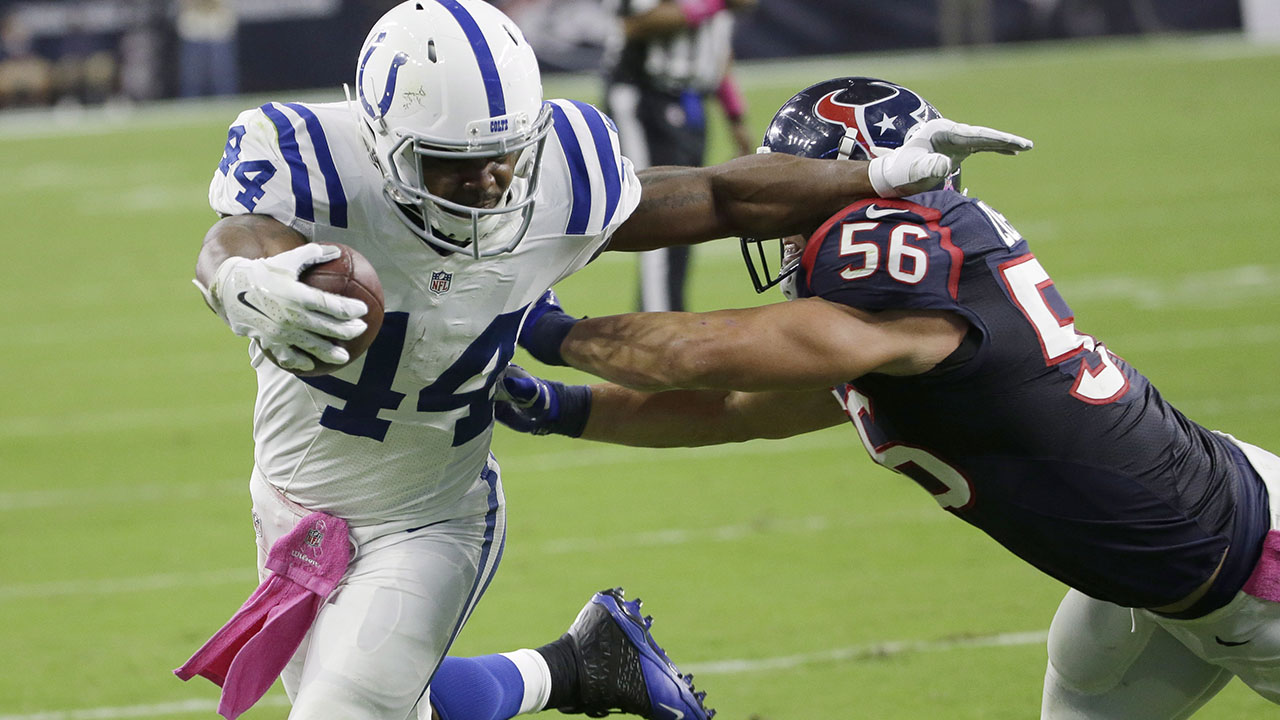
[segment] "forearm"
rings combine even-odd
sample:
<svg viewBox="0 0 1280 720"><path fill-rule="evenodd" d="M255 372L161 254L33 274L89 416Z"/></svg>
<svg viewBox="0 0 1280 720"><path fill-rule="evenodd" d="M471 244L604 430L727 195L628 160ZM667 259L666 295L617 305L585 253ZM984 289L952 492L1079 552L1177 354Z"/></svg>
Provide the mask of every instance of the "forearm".
<svg viewBox="0 0 1280 720"><path fill-rule="evenodd" d="M699 326L707 322L706 316L727 316L731 311L701 314L671 312L657 313L635 313L585 319L575 324L560 346L561 354L568 365L623 386L642 391L656 391L676 389L706 389L725 390L738 389L736 384L752 380L733 375L733 368L703 347ZM712 320L717 325L724 324L726 318Z"/></svg>
<svg viewBox="0 0 1280 720"><path fill-rule="evenodd" d="M837 211L858 199L877 196L868 179L866 162L807 159L779 153L745 155L709 168L655 167L639 172L643 190L639 207L615 235L609 246L610 250L634 251L697 243L728 236L776 237L810 233Z"/></svg>
<svg viewBox="0 0 1280 720"><path fill-rule="evenodd" d="M873 371L902 375L926 372L955 349L969 326L962 318L949 312L925 311L870 313L817 298L807 298L749 308L698 313L633 313L584 319L576 322L558 346L564 363L624 386L647 391L678 389L799 392L833 387Z"/></svg>
<svg viewBox="0 0 1280 720"><path fill-rule="evenodd" d="M867 174L867 163L859 161L809 159L778 153L743 156L724 164L712 179L712 195L718 215L725 217L730 235L781 236L811 232L832 215L856 200L876 196Z"/></svg>
<svg viewBox="0 0 1280 720"><path fill-rule="evenodd" d="M206 234L198 256L195 271L197 280L208 288L218 268L228 257L244 257L252 259L272 256L304 244L306 240L302 234L267 216L250 214L224 217L212 226Z"/></svg>
<svg viewBox="0 0 1280 720"><path fill-rule="evenodd" d="M654 168L638 173L644 190L638 207L612 237L610 250L633 251L697 243L731 235L766 238L810 233L833 214L857 199L906 196L938 186L968 156L976 152L1015 154L1032 148L1030 140L989 128L960 124L938 117L922 125L902 147L868 162L803 158L783 153L753 154L707 168Z"/></svg>
<svg viewBox="0 0 1280 720"><path fill-rule="evenodd" d="M645 391L676 390L794 391L828 387L857 376L878 360L878 354L845 352L825 345L827 337L843 337L849 333L839 329L840 311L822 301L797 301L753 308L696 313L634 313L585 319L575 324L560 345L562 358L571 366L623 386ZM813 331L810 325L818 326L822 331Z"/></svg>
<svg viewBox="0 0 1280 720"><path fill-rule="evenodd" d="M581 438L640 447L692 447L741 442L753 439L779 439L817 430L843 422L846 418L832 395L826 391L799 393L748 393L717 391L673 391L650 393L633 390L610 384L592 385L593 400L591 414Z"/></svg>
<svg viewBox="0 0 1280 720"><path fill-rule="evenodd" d="M591 413L581 438L638 447L690 447L741 441L749 438L732 436L724 422L718 422L723 412L725 391L675 391L652 393L634 390L611 384L592 385Z"/></svg>

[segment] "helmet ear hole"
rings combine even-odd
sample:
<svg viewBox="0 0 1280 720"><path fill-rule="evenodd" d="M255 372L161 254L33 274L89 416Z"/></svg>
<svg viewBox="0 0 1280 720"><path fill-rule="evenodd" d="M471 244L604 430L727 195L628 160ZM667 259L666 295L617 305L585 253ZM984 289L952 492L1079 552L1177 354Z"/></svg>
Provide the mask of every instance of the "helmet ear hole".
<svg viewBox="0 0 1280 720"><path fill-rule="evenodd" d="M429 61L434 64L438 61L437 56L435 40L433 38L428 40L427 47L427 56Z"/></svg>

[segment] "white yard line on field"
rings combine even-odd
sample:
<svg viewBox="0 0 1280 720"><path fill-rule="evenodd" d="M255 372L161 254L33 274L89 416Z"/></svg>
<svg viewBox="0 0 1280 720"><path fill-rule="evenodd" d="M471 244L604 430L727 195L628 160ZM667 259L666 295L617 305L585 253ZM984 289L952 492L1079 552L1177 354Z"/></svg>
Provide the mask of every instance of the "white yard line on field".
<svg viewBox="0 0 1280 720"><path fill-rule="evenodd" d="M949 522L947 515L926 504L914 508L880 514L873 521L859 515L791 517L693 529L678 528L625 533L601 537L559 538L525 545L521 551L528 555L554 556L581 553L601 553L621 549L637 549L723 542L734 542L762 536L775 537L782 535L813 535L831 530L876 524ZM99 596L193 587L238 584L251 588L257 581L253 568L247 566L242 568L153 574L144 576L64 580L0 585L0 602L29 599L43 600L60 597L95 598Z"/></svg>
<svg viewBox="0 0 1280 720"><path fill-rule="evenodd" d="M1197 308L1237 308L1259 299L1271 298L1280 293L1280 266L1273 265L1251 264L1226 267L1205 268L1176 275L1161 276L1093 274L1058 280L1060 289L1073 302L1119 301L1142 309Z"/></svg>
<svg viewBox="0 0 1280 720"><path fill-rule="evenodd" d="M648 463L684 463L693 460L776 455L857 446L857 437L837 430L812 434L783 441L760 441L692 449L678 448L659 450L613 445L580 443L562 451L535 453L495 452L504 471L522 475L536 473L557 474L566 469L597 466L628 465L641 461ZM45 508L93 508L98 506L191 500L247 493L248 476L242 478L211 481L204 479L110 487L64 488L0 492L0 513ZM125 422L125 417L115 417L114 422Z"/></svg>
<svg viewBox="0 0 1280 720"><path fill-rule="evenodd" d="M247 496L248 481L247 477L232 482L144 484L112 487L49 489L43 490L0 492L0 511L23 511L46 508L68 509L73 508L96 508L105 506L207 499L213 497Z"/></svg>
<svg viewBox="0 0 1280 720"><path fill-rule="evenodd" d="M889 641L859 646L851 646L799 654L759 658L726 659L685 665L684 670L701 675L730 675L793 668L808 665L848 662L866 659L880 659L913 653L950 651L960 649L987 647L1011 647L1042 644L1047 636L1047 631L1027 631L921 641ZM212 700L190 700L154 704L116 707L100 707L0 715L0 720L120 720L167 715L215 713L217 702ZM289 704L282 695L274 694L263 698L257 706L280 707Z"/></svg>
<svg viewBox="0 0 1280 720"><path fill-rule="evenodd" d="M169 715L202 714L215 715L218 704L216 700L187 700L145 705L88 708L54 711L44 711L28 714L0 715L0 720L120 720L128 718L139 718ZM286 697L279 695L268 695L258 702L255 707L285 707L289 704Z"/></svg>
<svg viewBox="0 0 1280 720"><path fill-rule="evenodd" d="M180 406L94 410L42 415L25 415L0 418L0 439L37 438L53 438L148 429L194 428L238 418L248 423L250 407L246 402L236 404L210 405L198 407Z"/></svg>
<svg viewBox="0 0 1280 720"><path fill-rule="evenodd" d="M256 573L252 567L188 573L171 573L119 578L83 579L34 583L13 583L0 586L0 602L11 600L31 598L47 599L57 597L84 597L161 590L183 587L218 585L237 583L249 586L256 584Z"/></svg>
<svg viewBox="0 0 1280 720"><path fill-rule="evenodd" d="M1135 332L1124 337L1124 347L1117 351L1122 355L1125 348L1140 348L1153 351L1182 351L1212 348L1239 348L1246 345L1263 345L1280 343L1280 324L1261 324L1227 327L1212 327L1189 329L1170 329L1153 332Z"/></svg>
<svg viewBox="0 0 1280 720"><path fill-rule="evenodd" d="M919 641L889 641L867 645L837 648L814 652L766 658L724 660L690 664L683 668L692 673L726 675L794 668L806 665L855 661L865 659L878 659L915 652L935 652L964 648L1017 646L1044 643L1047 637L1047 631L1028 631L982 636L970 636Z"/></svg>

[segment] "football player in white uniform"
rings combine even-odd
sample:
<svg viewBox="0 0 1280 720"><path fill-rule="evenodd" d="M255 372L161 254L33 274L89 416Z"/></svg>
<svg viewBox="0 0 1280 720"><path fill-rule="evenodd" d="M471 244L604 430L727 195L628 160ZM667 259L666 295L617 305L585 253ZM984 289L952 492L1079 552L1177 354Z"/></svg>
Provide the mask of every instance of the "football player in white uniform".
<svg viewBox="0 0 1280 720"><path fill-rule="evenodd" d="M632 251L741 234L786 235L860 197L901 194L930 185L971 152L1021 150L1021 139L984 128L956 125L938 133L928 150L884 157L870 164L759 155L711 168L654 168L639 178L620 152L613 122L589 104L568 100L543 100L537 61L519 29L501 12L481 0L422 0L393 7L372 29L357 58L355 86L344 103L266 103L235 118L210 188L210 204L222 217L207 233L196 264L196 281L208 303L248 345L259 386L253 420L254 462L250 484L262 577L268 549L310 512L324 512L349 523L353 559L282 676L296 718L407 718L416 708L427 717L426 685L490 581L501 557L505 538L504 503L498 464L490 452L495 381L510 362L523 317L543 292L606 249ZM355 337L365 329L363 303L317 290L297 281L302 269L338 256L330 241L353 246L376 267L385 296L385 317L376 340L365 354L330 375L302 376L317 361L340 364L350 359L335 340ZM637 704L601 696L589 702L563 698L555 704L593 713ZM623 628L628 613L621 600L598 594L587 607L604 607L607 619ZM698 720L707 717L684 682L673 691ZM651 642L644 626L619 642ZM535 710L548 699L525 698L518 709ZM529 650L519 669L545 662ZM669 661L659 676L679 680ZM672 703L651 693L652 705Z"/></svg>

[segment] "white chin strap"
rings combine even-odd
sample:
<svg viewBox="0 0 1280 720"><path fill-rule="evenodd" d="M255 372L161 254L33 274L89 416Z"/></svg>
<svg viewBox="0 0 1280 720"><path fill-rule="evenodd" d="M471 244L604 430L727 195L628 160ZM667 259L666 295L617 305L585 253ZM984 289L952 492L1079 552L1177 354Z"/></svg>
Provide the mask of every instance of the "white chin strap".
<svg viewBox="0 0 1280 720"><path fill-rule="evenodd" d="M841 139L838 150L838 159L849 159L852 155L856 147L857 132L856 128L847 128L844 135Z"/></svg>

